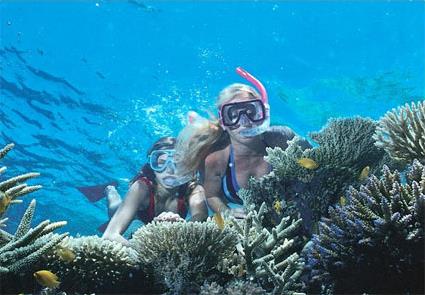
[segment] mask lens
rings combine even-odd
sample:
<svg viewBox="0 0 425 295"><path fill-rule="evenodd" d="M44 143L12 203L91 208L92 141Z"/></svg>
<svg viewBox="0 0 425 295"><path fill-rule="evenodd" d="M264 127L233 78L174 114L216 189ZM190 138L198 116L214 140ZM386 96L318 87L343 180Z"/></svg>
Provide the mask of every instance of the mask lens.
<svg viewBox="0 0 425 295"><path fill-rule="evenodd" d="M233 105L228 105L223 107L225 125L229 126L237 124L237 122L239 118L239 110L237 106Z"/></svg>
<svg viewBox="0 0 425 295"><path fill-rule="evenodd" d="M156 150L158 151L153 151L150 156L150 162L149 160L150 165L153 170L158 172L162 172L166 169L169 164L173 163L173 160L174 150Z"/></svg>
<svg viewBox="0 0 425 295"><path fill-rule="evenodd" d="M265 116L264 113L264 106L261 101L256 100L258 101L249 102L246 107L246 114L251 121L253 122L257 122L263 120Z"/></svg>

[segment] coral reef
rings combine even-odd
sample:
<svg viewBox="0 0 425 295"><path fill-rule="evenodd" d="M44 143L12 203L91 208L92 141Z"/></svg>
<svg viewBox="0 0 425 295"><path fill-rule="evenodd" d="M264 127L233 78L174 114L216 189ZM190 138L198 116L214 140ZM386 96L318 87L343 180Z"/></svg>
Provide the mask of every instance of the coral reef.
<svg viewBox="0 0 425 295"><path fill-rule="evenodd" d="M61 241L68 233L57 235L52 233L54 230L65 225L67 222L59 222L51 223L47 220L41 223L34 228L30 228L31 221L34 213L36 201L32 200L25 213L16 231L15 235L11 235L1 230L2 240L5 241L0 248L0 260L2 267L0 274L3 272L7 273L8 272L17 273L29 269L33 264L39 260L41 256Z"/></svg>
<svg viewBox="0 0 425 295"><path fill-rule="evenodd" d="M2 243L0 247L0 281L2 281L0 288L1 293L8 293L21 291L28 285L28 280L32 280L27 277L23 277L24 273L31 273L35 268L37 264L42 258L43 255L53 248L67 236L67 233L61 234L53 234L52 232L58 228L64 226L67 222L59 222L51 223L47 220L42 222L34 228L30 228L31 221L33 217L36 201L32 200L25 213L14 235L8 233L0 229L0 234L2 237Z"/></svg>
<svg viewBox="0 0 425 295"><path fill-rule="evenodd" d="M255 283L249 281L237 280L233 280L226 284L225 290L227 295L262 295L269 294L262 287Z"/></svg>
<svg viewBox="0 0 425 295"><path fill-rule="evenodd" d="M35 212L36 201L32 200L27 208L14 235L0 229L0 280L3 282L0 286L0 291L6 293L14 292L18 287L21 291L23 287L18 278L26 272L30 272L43 255L64 239L67 233L61 234L53 234L53 231L65 225L67 222L56 222L52 223L48 220L42 222L32 229L31 224ZM15 198L28 194L41 188L39 185L33 186L29 186L22 182L40 175L37 173L27 173L6 180L0 183L0 218L4 215L11 204L21 202ZM4 157L15 145L9 144L0 151L0 159ZM0 224L4 224L8 218L0 219ZM1 167L0 173L6 172L6 167Z"/></svg>
<svg viewBox="0 0 425 295"><path fill-rule="evenodd" d="M69 237L65 239L54 249L45 255L43 264L61 278L61 290L68 292L110 292L115 289L114 285L124 286L121 283L136 275L140 262L136 251L117 242L107 240L94 236L86 236L84 237ZM72 254L71 259L64 259L61 250L64 250Z"/></svg>
<svg viewBox="0 0 425 295"><path fill-rule="evenodd" d="M21 203L23 200L17 200L16 198L30 193L40 189L43 186L37 185L33 186L29 186L24 182L32 178L39 176L39 173L30 172L30 173L22 174L0 182L0 225L5 223L6 220L1 218L5 213L11 204ZM0 159L5 157L9 151L13 149L14 145L13 143L7 145L2 149L0 151ZM5 167L0 167L0 175L8 169ZM1 243L1 236L0 238L0 245Z"/></svg>
<svg viewBox="0 0 425 295"><path fill-rule="evenodd" d="M283 151L281 148L267 149L268 155L264 158L273 166L273 171L268 175L260 179L250 179L247 190L242 190L240 195L248 206L253 203L257 209L264 200L270 208L277 201L282 203L282 212L271 213L273 220L268 222L268 225L275 223L283 216L302 217L306 229L310 230L313 223L319 220L321 216L326 215L328 206L336 202L349 185L362 181L359 177L364 167L369 166L372 173L381 167L384 162L388 160L385 151L375 146L373 136L377 124L370 119L358 118L349 118L347 119L331 119L321 131L308 134L318 145L312 149L302 150L299 144L301 139L296 137L291 140L287 149ZM299 158L306 158L312 160L319 165L317 169L307 169L298 163ZM392 167L395 163L389 163Z"/></svg>
<svg viewBox="0 0 425 295"><path fill-rule="evenodd" d="M227 294L224 292L224 288L216 282L212 282L210 283L206 281L201 287L200 290L199 294L202 295L216 295Z"/></svg>
<svg viewBox="0 0 425 295"><path fill-rule="evenodd" d="M306 252L308 265L311 270L312 280L324 289L330 290L337 293L377 293L381 294L398 293L424 294L424 247L425 187L425 166L415 160L406 174L406 180L402 182L402 175L396 171L392 172L385 165L382 170L383 174L380 180L374 175L369 178L367 183L358 190L352 187L347 192L347 205L330 207L330 215L328 219L323 219L319 226L320 233L314 236Z"/></svg>
<svg viewBox="0 0 425 295"><path fill-rule="evenodd" d="M420 102L412 102L411 105L407 104L391 111L387 112L384 117L380 119L379 125L374 136L376 140L376 145L385 149L393 158L408 162L417 159L423 163L425 163L425 101Z"/></svg>
<svg viewBox="0 0 425 295"><path fill-rule="evenodd" d="M222 295L220 294L227 295L263 295L270 294L259 285L250 281L245 280L235 279L226 284L224 287L221 286L215 282L210 283L206 282L202 285L199 294L202 295L215 295L213 294Z"/></svg>
<svg viewBox="0 0 425 295"><path fill-rule="evenodd" d="M167 289L169 294L187 294L192 288L197 289L207 277L217 272L217 263L224 258L231 256L235 248L237 241L237 234L227 226L222 231L214 222L152 222L136 231L130 241L131 245L138 251L142 262L147 268L152 270L157 280Z"/></svg>
<svg viewBox="0 0 425 295"><path fill-rule="evenodd" d="M295 137L289 142L286 150L268 148L266 160L273 166L273 171L260 179L249 179L248 188L239 192L248 213L245 221L228 217L215 223L210 219L206 222L171 222L166 215L134 232L129 247L94 236L70 238L66 233L59 235L52 232L67 223L45 221L31 229L31 224L36 202L31 201L14 235L0 229L0 293L13 293L27 291L29 282L34 286L34 281L31 275L34 270L47 269L56 274L61 282L60 291L84 293L88 292L111 293L115 292L185 294L303 294L309 279L309 291L316 293L423 293L424 260L425 178L425 101L390 112L378 123L365 118L332 119L321 131L308 134L316 144L312 149L303 150L300 144L302 139ZM4 216L11 204L20 203L19 197L37 190L42 186L29 186L24 182L40 174L27 173L0 182L0 228L7 220ZM401 163L415 159L405 175L391 169ZM310 235L314 224L320 219L318 231L307 245L305 235ZM11 144L0 150L0 160L13 148ZM60 290L42 290L48 295ZM0 174L5 172L7 168L1 167ZM307 164L299 163L303 157ZM302 273L307 266L308 275Z"/></svg>
<svg viewBox="0 0 425 295"><path fill-rule="evenodd" d="M251 210L244 221L231 220L239 236L240 243L237 249L238 254L242 259L236 260L240 267L241 261L243 261L244 271L238 273L243 273L249 281L255 281L259 283L267 290L272 290L273 294L294 294L302 289L302 285L300 278L303 267L303 263L299 258L298 250L300 246L304 245L303 241L298 236L301 225L301 219L291 221L289 217L283 218L279 224L270 231L262 226L262 222L267 211L265 203L263 203L258 212L255 210ZM230 261L225 260L221 263L220 268L222 271L234 274L234 266L231 261L235 261L234 257L229 257Z"/></svg>

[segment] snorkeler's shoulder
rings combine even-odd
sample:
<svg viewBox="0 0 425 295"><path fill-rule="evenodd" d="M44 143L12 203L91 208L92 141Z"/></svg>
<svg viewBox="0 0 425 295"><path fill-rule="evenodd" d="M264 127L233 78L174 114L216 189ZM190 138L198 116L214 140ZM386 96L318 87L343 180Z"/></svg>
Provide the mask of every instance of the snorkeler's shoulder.
<svg viewBox="0 0 425 295"><path fill-rule="evenodd" d="M153 183L146 177L141 177L132 183L129 189L129 192L142 198L149 196L149 195L153 189Z"/></svg>
<svg viewBox="0 0 425 295"><path fill-rule="evenodd" d="M148 178L145 176L140 176L136 178L135 178L133 182L131 184L129 188L129 190L138 190L146 188L148 188L152 185L152 181Z"/></svg>
<svg viewBox="0 0 425 295"><path fill-rule="evenodd" d="M263 134L264 138L264 140L269 147L280 147L284 149L288 148L288 141L293 139L294 138L296 134L290 127L282 125L277 125L279 126L272 126ZM310 148L311 146L307 140L303 139L300 141L300 145L303 149Z"/></svg>
<svg viewBox="0 0 425 295"><path fill-rule="evenodd" d="M263 134L264 141L266 142L267 146L272 147L279 147L286 148L287 146L287 141L293 139L295 135L294 131L290 128L287 126L280 125L282 126L272 126L265 132Z"/></svg>
<svg viewBox="0 0 425 295"><path fill-rule="evenodd" d="M216 150L210 153L206 156L204 166L205 164L205 170L207 170L214 173L215 174L222 174L222 171L225 171L226 168L229 155L229 145L221 149Z"/></svg>

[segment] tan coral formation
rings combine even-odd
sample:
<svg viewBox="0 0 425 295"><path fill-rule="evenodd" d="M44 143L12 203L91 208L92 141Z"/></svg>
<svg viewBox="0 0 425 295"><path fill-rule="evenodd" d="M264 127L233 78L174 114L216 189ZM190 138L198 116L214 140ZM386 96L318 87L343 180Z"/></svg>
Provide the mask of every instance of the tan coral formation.
<svg viewBox="0 0 425 295"><path fill-rule="evenodd" d="M201 284L206 277L217 271L217 263L225 257L231 256L235 248L237 241L237 236L236 232L228 227L221 229L214 223L210 222L153 222L142 227L134 233L133 237L130 241L131 245L138 251L143 264L147 271L151 270L154 274L159 282L172 294L187 294L192 285Z"/></svg>
<svg viewBox="0 0 425 295"><path fill-rule="evenodd" d="M44 258L46 266L61 278L67 278L62 282L61 289L70 292L108 292L112 290L113 286L126 280L137 270L140 262L136 251L117 242L103 239L97 236L87 236L83 237L69 237L65 239L56 247L47 253ZM62 254L64 250L72 255L70 259ZM75 284L78 280L79 284Z"/></svg>
<svg viewBox="0 0 425 295"><path fill-rule="evenodd" d="M423 163L425 162L425 100L423 101L404 105L386 113L384 117L380 119L380 123L374 135L374 139L376 140L376 145L383 148L395 159L407 162L417 159Z"/></svg>

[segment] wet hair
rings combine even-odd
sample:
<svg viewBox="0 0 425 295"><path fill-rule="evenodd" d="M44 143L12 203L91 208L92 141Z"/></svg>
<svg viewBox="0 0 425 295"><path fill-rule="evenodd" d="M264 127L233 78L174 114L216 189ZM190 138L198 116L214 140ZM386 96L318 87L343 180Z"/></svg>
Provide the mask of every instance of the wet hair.
<svg viewBox="0 0 425 295"><path fill-rule="evenodd" d="M182 162L181 166L183 171L191 171L198 170L202 162L211 151L218 146L229 142L228 134L222 128L218 119L212 117L208 120L204 120L197 124L188 124L180 133L177 139L177 144L176 146L177 154L181 155ZM216 103L217 109L220 109L222 105L231 100L241 93L248 93L251 99L260 99L261 97L255 89L249 85L238 83L234 83L224 88L219 94Z"/></svg>
<svg viewBox="0 0 425 295"><path fill-rule="evenodd" d="M149 148L147 152L147 156L149 156L153 151L157 150L174 149L176 145L176 138L172 137L163 137L158 140ZM141 169L137 174L130 182L130 186L131 185L135 182L141 177L145 177L147 178L154 183L156 183L155 178L155 174L151 167L149 163L145 163Z"/></svg>
<svg viewBox="0 0 425 295"><path fill-rule="evenodd" d="M174 149L176 144L176 138L172 137L163 137L158 140L149 148L147 152L147 156L149 156L153 151L157 150Z"/></svg>

